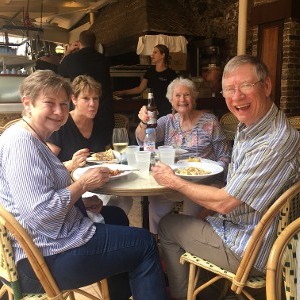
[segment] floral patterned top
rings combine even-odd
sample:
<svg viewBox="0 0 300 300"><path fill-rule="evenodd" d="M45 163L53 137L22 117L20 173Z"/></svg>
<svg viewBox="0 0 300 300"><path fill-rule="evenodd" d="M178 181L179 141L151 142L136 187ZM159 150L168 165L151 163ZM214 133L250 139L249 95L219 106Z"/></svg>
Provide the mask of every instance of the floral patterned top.
<svg viewBox="0 0 300 300"><path fill-rule="evenodd" d="M177 113L173 115L169 114L158 119L158 124L156 130L156 143L164 142L164 145L171 145L177 148L188 150L187 154L181 156L181 158L192 156L198 156L215 161L224 168L226 169L230 161L231 151L230 143L223 132L216 116L210 113L203 112L200 116L194 128L188 131L182 131L180 127L179 114ZM142 145L142 141L137 140L140 146Z"/></svg>

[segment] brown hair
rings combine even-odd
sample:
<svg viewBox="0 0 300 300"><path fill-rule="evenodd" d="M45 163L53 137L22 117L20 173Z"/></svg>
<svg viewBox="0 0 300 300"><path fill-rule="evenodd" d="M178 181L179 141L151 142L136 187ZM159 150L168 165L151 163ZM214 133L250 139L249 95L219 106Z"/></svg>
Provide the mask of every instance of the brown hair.
<svg viewBox="0 0 300 300"><path fill-rule="evenodd" d="M67 80L54 72L50 70L37 70L25 78L20 86L19 91L21 97L28 96L31 100L33 104L42 90L46 94L50 89L52 94L55 92L59 92L60 89L64 89L66 93L69 100L72 93L71 85L66 81Z"/></svg>
<svg viewBox="0 0 300 300"><path fill-rule="evenodd" d="M82 31L79 36L79 40L82 45L86 47L95 47L96 39L95 33L93 31L89 30L84 30L86 31Z"/></svg>
<svg viewBox="0 0 300 300"><path fill-rule="evenodd" d="M165 64L168 66L169 66L170 60L169 49L166 45L162 44L159 44L157 45L153 48L157 48L161 54L165 54L164 59Z"/></svg>
<svg viewBox="0 0 300 300"><path fill-rule="evenodd" d="M73 80L72 84L73 94L75 98L77 98L80 92L84 90L92 90L98 92L100 98L102 92L101 85L100 83L93 78L89 76L85 75L79 75Z"/></svg>

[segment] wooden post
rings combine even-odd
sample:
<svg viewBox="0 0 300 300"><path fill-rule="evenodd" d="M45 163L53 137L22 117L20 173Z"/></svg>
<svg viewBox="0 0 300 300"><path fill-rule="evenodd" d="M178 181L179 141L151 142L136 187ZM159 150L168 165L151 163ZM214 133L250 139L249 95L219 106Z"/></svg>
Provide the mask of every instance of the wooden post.
<svg viewBox="0 0 300 300"><path fill-rule="evenodd" d="M237 51L237 55L246 54L246 46L247 26L247 16L248 4L248 0L239 0L239 8L238 27L238 32Z"/></svg>

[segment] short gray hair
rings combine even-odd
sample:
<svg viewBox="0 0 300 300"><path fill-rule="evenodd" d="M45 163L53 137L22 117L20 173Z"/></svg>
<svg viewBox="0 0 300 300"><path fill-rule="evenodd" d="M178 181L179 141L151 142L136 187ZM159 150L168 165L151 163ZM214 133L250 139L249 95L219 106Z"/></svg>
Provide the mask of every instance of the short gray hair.
<svg viewBox="0 0 300 300"><path fill-rule="evenodd" d="M190 92L192 99L196 101L196 100L198 96L198 92L196 87L193 81L187 78L179 77L175 79L168 85L167 92L166 96L170 103L172 101L174 89L178 86L183 86L187 87L190 91Z"/></svg>
<svg viewBox="0 0 300 300"><path fill-rule="evenodd" d="M254 71L256 74L258 78L258 80L264 81L269 75L268 69L266 65L257 57L249 55L239 55L234 57L230 60L228 62L225 66L223 71L222 82L223 84L224 77L225 79L229 72L230 73L234 71L239 67L245 64L249 64L253 66Z"/></svg>

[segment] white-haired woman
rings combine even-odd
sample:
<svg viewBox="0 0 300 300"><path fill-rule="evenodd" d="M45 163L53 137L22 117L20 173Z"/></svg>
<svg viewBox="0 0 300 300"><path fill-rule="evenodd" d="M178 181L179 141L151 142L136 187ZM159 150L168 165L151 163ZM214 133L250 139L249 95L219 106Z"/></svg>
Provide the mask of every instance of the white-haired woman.
<svg viewBox="0 0 300 300"><path fill-rule="evenodd" d="M169 99L173 109L173 114L169 114L158 119L156 131L156 143L162 142L166 145L171 145L188 150L187 156L195 155L215 161L225 169L230 161L231 149L230 145L221 129L220 125L216 116L204 110L196 110L196 102L198 94L194 83L189 79L180 77L175 79L169 84L166 97ZM183 196L172 194L172 196L165 196L151 197L149 206L150 232L157 234L157 226L160 219L172 210L176 201L178 201L178 197L182 200ZM136 139L141 146L145 137L146 124L148 117L146 106L143 106L140 110L138 116L141 121L136 129ZM184 204L183 213L191 215L198 215L202 207L197 206L187 199L184 199Z"/></svg>

